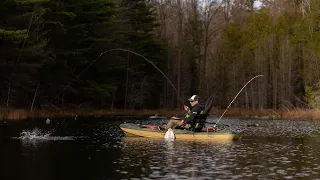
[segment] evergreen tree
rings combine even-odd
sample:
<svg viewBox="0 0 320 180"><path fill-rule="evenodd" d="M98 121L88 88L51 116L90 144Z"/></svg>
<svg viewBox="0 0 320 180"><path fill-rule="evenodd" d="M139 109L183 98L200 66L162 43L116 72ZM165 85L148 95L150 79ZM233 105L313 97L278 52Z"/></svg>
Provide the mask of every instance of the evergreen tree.
<svg viewBox="0 0 320 180"><path fill-rule="evenodd" d="M122 10L125 14L121 17L125 22L121 25L124 31L122 42L122 46L127 48L144 56L161 69L164 67L165 54L165 48L160 39L154 35L155 26L157 28L155 9L144 0L122 0L121 3ZM128 99L129 107L133 108L140 103L140 107L158 107L161 94L159 90L166 80L159 71L146 61L138 56L130 55L129 59L130 63L130 83L128 84L129 92ZM126 87L122 87L124 90Z"/></svg>
<svg viewBox="0 0 320 180"><path fill-rule="evenodd" d="M163 52L161 41L157 40L153 33L155 25L155 15L151 7L141 0L137 1L121 1L108 0L78 1L70 0L66 1L58 0L52 0L46 5L50 9L46 16L46 28L51 32L47 34L50 38L49 47L53 49L55 53L55 59L44 67L42 79L46 84L45 89L47 89L44 97L56 97L55 94L60 94L51 102L60 103L85 104L98 107L103 107L115 105L121 107L128 105L128 107L133 107L140 103L147 105L145 100L159 93L153 90L157 89L164 78L158 78L162 75L142 58L124 51L109 52L100 57L87 70L86 67L98 57L102 53L110 49L119 48L129 49L142 55L153 61L157 66L161 60ZM127 69L131 79L127 78ZM125 94L129 94L128 99L128 104ZM71 86L67 85L73 82Z"/></svg>
<svg viewBox="0 0 320 180"><path fill-rule="evenodd" d="M44 37L45 31L43 31L43 14L47 11L41 6L46 0L40 0L36 1L30 0L4 0L0 2L0 48L1 76L2 85L0 89L1 95L1 104L6 106L17 105L21 106L30 105L34 96L35 90L38 83L37 77L38 72L45 60L48 60L48 53L43 49L46 45L47 41Z"/></svg>
<svg viewBox="0 0 320 180"><path fill-rule="evenodd" d="M104 50L113 47L114 39L114 30L116 22L115 15L117 8L114 0L94 0L90 1L60 0L52 0L46 6L51 9L46 16L46 28L50 31L49 36L50 38L49 47L53 49L55 53L55 58L53 62L47 65L43 76L46 83L46 87L49 91L48 97L53 97L57 94L61 94L60 98L53 99L57 102L70 102L77 104L89 99L93 100L105 98L113 88L112 83L107 77L105 71L109 68L100 62L109 61L111 58L102 57L99 61L82 75L81 72ZM71 87L66 85L76 81ZM68 94L68 98L64 99L64 93ZM78 101L72 102L74 99L81 99Z"/></svg>

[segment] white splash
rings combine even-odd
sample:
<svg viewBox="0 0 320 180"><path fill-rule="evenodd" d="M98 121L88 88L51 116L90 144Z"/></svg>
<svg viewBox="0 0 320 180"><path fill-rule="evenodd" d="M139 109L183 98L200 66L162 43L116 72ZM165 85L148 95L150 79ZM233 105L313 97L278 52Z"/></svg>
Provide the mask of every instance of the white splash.
<svg viewBox="0 0 320 180"><path fill-rule="evenodd" d="M23 130L20 134L20 135L19 139L23 139L21 140L27 139L31 139L29 140L34 139L45 140L49 139L49 138L51 134L51 132L44 132L41 130L37 128L34 129L29 131L27 130Z"/></svg>
<svg viewBox="0 0 320 180"><path fill-rule="evenodd" d="M175 134L174 134L172 129L170 127L165 134L165 137L163 137L167 140L175 141L174 140L176 139Z"/></svg>
<svg viewBox="0 0 320 180"><path fill-rule="evenodd" d="M20 133L20 137L12 137L13 139L28 140L44 140L48 141L55 140L73 140L76 138L73 136L51 136L52 132L52 131L45 132L38 128L34 128L36 129L28 130L24 130Z"/></svg>
<svg viewBox="0 0 320 180"><path fill-rule="evenodd" d="M48 117L46 120L46 124L50 124L50 119Z"/></svg>

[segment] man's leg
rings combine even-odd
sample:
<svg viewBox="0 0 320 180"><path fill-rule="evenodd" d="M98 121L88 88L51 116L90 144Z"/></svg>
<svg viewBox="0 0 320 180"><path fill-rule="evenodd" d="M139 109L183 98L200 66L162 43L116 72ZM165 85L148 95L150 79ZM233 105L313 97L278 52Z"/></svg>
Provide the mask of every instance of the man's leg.
<svg viewBox="0 0 320 180"><path fill-rule="evenodd" d="M191 124L186 124L185 127L186 129L190 129L191 128Z"/></svg>
<svg viewBox="0 0 320 180"><path fill-rule="evenodd" d="M169 120L169 121L165 127L166 130L173 127L174 125L178 125L179 126L183 125L183 121L181 120L171 120L173 119Z"/></svg>

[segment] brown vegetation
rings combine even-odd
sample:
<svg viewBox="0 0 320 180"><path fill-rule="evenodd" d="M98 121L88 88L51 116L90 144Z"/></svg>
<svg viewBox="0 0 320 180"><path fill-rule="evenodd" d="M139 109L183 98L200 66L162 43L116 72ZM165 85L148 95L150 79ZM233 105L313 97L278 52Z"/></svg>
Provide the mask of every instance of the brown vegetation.
<svg viewBox="0 0 320 180"><path fill-rule="evenodd" d="M265 119L273 119L294 120L320 120L320 111L315 109L304 109L286 110L280 109L282 110L275 110L269 109L259 110L239 109L231 109L226 112L225 116L231 116L241 118ZM219 115L223 113L223 110L214 110L214 113L211 114L214 114Z"/></svg>
<svg viewBox="0 0 320 180"><path fill-rule="evenodd" d="M61 110L53 109L45 109L37 110L32 113L24 109L0 108L0 120L19 120L31 118L63 117L84 116L92 116L115 115L139 115L144 116L157 114L163 116L180 116L184 114L183 110L174 109L168 110L153 110L149 109L139 110L118 110L102 109L98 110L90 109L71 109ZM257 110L239 109L233 108L235 109L229 109L225 114L225 116L242 118L249 119L247 118L260 119L274 119L297 120L320 120L320 111L318 110L305 109L285 110L273 110L269 109L265 110ZM221 116L225 110L213 109L211 113L212 115Z"/></svg>
<svg viewBox="0 0 320 180"><path fill-rule="evenodd" d="M164 116L174 116L172 115L179 116L177 115L183 114L183 111L175 110L146 110L148 109L142 110L119 110L101 109L99 110L93 109L47 109L35 110L34 112L30 113L31 112L25 109L24 109L2 108L4 107L0 108L0 120L18 120L32 118L62 117L75 116L91 116L114 115L142 115L140 116L158 114Z"/></svg>

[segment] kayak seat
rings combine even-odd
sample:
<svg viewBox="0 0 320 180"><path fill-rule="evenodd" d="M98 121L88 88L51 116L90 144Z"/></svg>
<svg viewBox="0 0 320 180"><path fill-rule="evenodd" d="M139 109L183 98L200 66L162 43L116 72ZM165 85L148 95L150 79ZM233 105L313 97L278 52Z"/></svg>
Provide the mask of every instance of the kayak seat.
<svg viewBox="0 0 320 180"><path fill-rule="evenodd" d="M207 123L196 123L195 128L192 130L195 132L202 132L204 127L205 127L205 124Z"/></svg>
<svg viewBox="0 0 320 180"><path fill-rule="evenodd" d="M203 114L201 115L196 118L192 127L195 127L191 130L195 132L199 132L203 131L204 128L206 124L206 120L209 115L210 114Z"/></svg>

